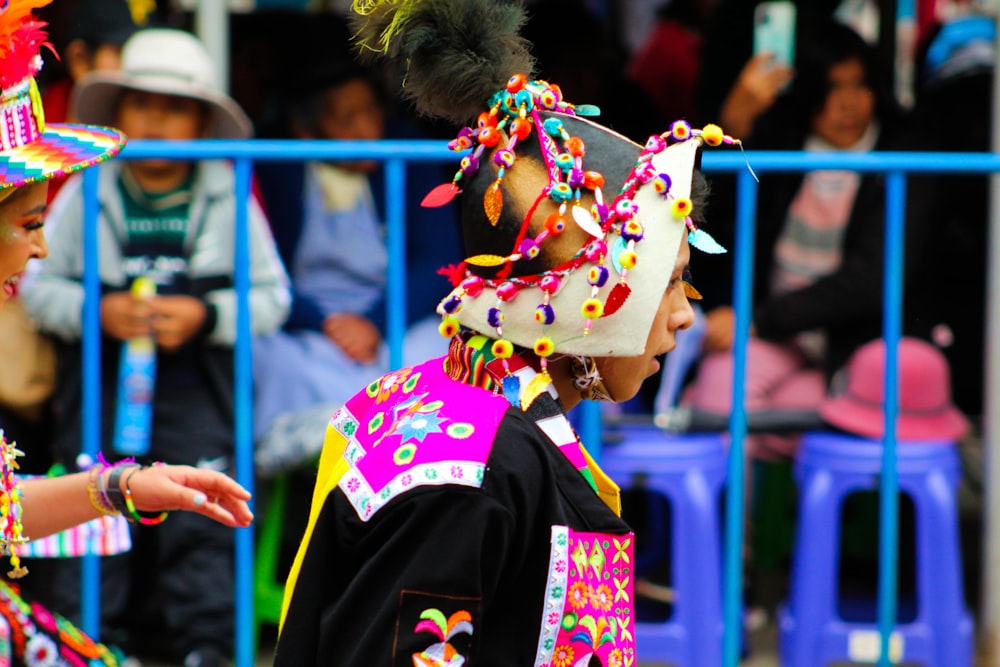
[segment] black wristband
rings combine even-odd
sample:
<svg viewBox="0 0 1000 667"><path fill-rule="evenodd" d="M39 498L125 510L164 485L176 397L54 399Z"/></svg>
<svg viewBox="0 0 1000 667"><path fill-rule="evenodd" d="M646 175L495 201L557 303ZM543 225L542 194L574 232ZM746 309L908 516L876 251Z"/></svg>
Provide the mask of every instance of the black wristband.
<svg viewBox="0 0 1000 667"><path fill-rule="evenodd" d="M137 463L136 465L117 465L112 467L108 481L107 496L115 510L117 511L129 521L134 522L126 504L124 495L121 489L121 478L125 471L130 469L141 468Z"/></svg>

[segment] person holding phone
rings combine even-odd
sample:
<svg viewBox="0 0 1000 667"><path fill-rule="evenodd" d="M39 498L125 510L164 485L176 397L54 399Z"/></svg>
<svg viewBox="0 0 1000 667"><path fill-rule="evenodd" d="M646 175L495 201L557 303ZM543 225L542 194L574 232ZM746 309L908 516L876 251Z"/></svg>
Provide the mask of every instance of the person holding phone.
<svg viewBox="0 0 1000 667"><path fill-rule="evenodd" d="M738 136L749 137L757 118L771 108L781 93L786 90L794 75L794 59L797 11L793 2L763 2L757 5L754 12L753 55L740 71L736 80L723 101L719 114L719 121Z"/></svg>
<svg viewBox="0 0 1000 667"><path fill-rule="evenodd" d="M827 378L844 363L853 350L868 339L871 323L880 319L881 225L867 224L866 212L882 189L880 177L839 170L762 176L758 196L753 315L747 373L747 410L815 407L825 394ZM900 114L887 85L882 81L876 52L852 28L832 19L817 24L799 44L795 78L790 88L757 123L746 144L756 149L866 152L884 145L898 129ZM710 302L706 295L706 331L697 374L681 400L685 404L724 415L730 411L735 314L725 294ZM781 458L794 454L797 437L758 434L746 440L750 457ZM728 276L720 284L732 285Z"/></svg>

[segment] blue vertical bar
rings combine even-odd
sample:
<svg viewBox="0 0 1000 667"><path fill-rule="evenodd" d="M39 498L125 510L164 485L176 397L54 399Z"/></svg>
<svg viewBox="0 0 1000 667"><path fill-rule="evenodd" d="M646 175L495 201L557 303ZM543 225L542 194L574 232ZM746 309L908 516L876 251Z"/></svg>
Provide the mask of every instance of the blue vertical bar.
<svg viewBox="0 0 1000 667"><path fill-rule="evenodd" d="M742 621L742 581L744 509L744 442L747 432L747 421L744 403L747 350L752 314L754 248L757 190L756 182L748 171L740 171L738 175L737 208L733 288L736 317L736 328L733 349L734 359L732 407L729 424L731 439L728 463L725 529L723 612L724 620L723 667L737 667L739 662Z"/></svg>
<svg viewBox="0 0 1000 667"><path fill-rule="evenodd" d="M250 317L250 254L248 212L250 190L251 160L245 156L235 160L235 192L236 200L235 219L234 280L237 302L234 381L235 391L234 455L236 480L253 493L254 478L252 419L253 415L252 392L252 345ZM237 528L235 538L235 649L236 667L253 667L256 653L254 627L253 570L253 528Z"/></svg>
<svg viewBox="0 0 1000 667"><path fill-rule="evenodd" d="M405 335L407 314L406 293L406 252L405 202L406 196L405 161L399 158L391 158L386 161L385 168L387 246L388 254L387 289L387 335L390 348L390 367L395 370L403 366L403 340Z"/></svg>
<svg viewBox="0 0 1000 667"><path fill-rule="evenodd" d="M95 460L101 448L102 429L101 396L101 344L100 303L101 291L98 244L98 168L83 170L84 215L83 220L83 283L84 289L82 343L82 452ZM99 642L100 618L100 558L94 555L86 555L81 560L81 623L83 631Z"/></svg>
<svg viewBox="0 0 1000 667"><path fill-rule="evenodd" d="M581 441L591 456L595 461L600 462L601 458L603 441L602 434L602 417L600 403L594 401L584 400L575 408L579 421L579 433Z"/></svg>
<svg viewBox="0 0 1000 667"><path fill-rule="evenodd" d="M885 284L883 296L883 337L886 345L885 390L885 436L883 445L882 474L880 478L880 549L877 615L880 635L880 652L878 667L890 667L890 641L895 623L897 605L898 531L898 486L896 426L898 407L898 344L902 329L903 261L904 236L905 178L900 171L890 171L886 179L884 278Z"/></svg>

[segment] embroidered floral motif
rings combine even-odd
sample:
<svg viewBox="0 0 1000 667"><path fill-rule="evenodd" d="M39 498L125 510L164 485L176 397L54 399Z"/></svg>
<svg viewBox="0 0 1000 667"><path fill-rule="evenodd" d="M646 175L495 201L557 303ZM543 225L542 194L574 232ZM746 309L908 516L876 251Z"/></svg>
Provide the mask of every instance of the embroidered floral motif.
<svg viewBox="0 0 1000 667"><path fill-rule="evenodd" d="M390 396L402 387L407 380L412 370L411 368L406 368L393 373L390 373L382 377L378 389L376 399L376 403L382 403L389 399Z"/></svg>
<svg viewBox="0 0 1000 667"><path fill-rule="evenodd" d="M403 383L402 390L405 393L410 393L414 391L421 376L421 373L417 372L411 376Z"/></svg>
<svg viewBox="0 0 1000 667"><path fill-rule="evenodd" d="M465 439L471 436L475 431L473 424L463 422L461 423L454 423L448 426L445 431L448 436L455 439Z"/></svg>
<svg viewBox="0 0 1000 667"><path fill-rule="evenodd" d="M28 667L53 667L57 666L104 667L117 664L109 650L84 635L63 617L52 613L36 603L29 604L18 595L16 588L0 582L0 646L4 652L0 656L0 665L16 664ZM15 663L9 662L12 656Z"/></svg>
<svg viewBox="0 0 1000 667"><path fill-rule="evenodd" d="M623 600L627 603L630 602L628 590L630 587L630 577L624 577L622 578L614 577L613 582L616 588L615 596L614 600L617 602L619 600Z"/></svg>
<svg viewBox="0 0 1000 667"><path fill-rule="evenodd" d="M393 460L396 465L402 466L407 465L412 462L417 452L417 446L412 443L408 443L402 445L396 449L393 455Z"/></svg>
<svg viewBox="0 0 1000 667"><path fill-rule="evenodd" d="M621 561L627 564L630 562L627 550L631 547L631 539L630 537L620 541L617 539L612 539L616 549L616 552L612 560L613 565Z"/></svg>
<svg viewBox="0 0 1000 667"><path fill-rule="evenodd" d="M440 364L432 361L413 368L390 373L368 386L367 390L351 398L333 419L342 432L352 421L355 425L353 434L348 437L343 456L350 466L337 484L363 521L367 521L394 498L419 486L453 484L478 488L483 484L486 464L493 444L493 435L509 404L501 398L484 397L479 389L451 381ZM462 414L463 420L452 421L452 413Z"/></svg>
<svg viewBox="0 0 1000 667"><path fill-rule="evenodd" d="M421 652L412 654L414 667L461 667L465 662L465 658L450 643L451 639L460 634L473 634L472 617L468 611L459 611L446 618L440 610L435 608L430 608L423 611L420 615L420 620L414 628L414 633L425 632L431 632L440 640Z"/></svg>
<svg viewBox="0 0 1000 667"><path fill-rule="evenodd" d="M40 633L31 637L28 641L26 649L26 661L28 665L40 667L55 667L59 656L58 649L55 643L49 636Z"/></svg>
<svg viewBox="0 0 1000 667"><path fill-rule="evenodd" d="M610 587L605 584L601 584L591 591L591 601L594 606L604 612L609 611L613 605L613 595Z"/></svg>
<svg viewBox="0 0 1000 667"><path fill-rule="evenodd" d="M589 588L585 582L581 581L577 581L570 587L568 599L570 605L575 609L581 609L588 605L589 601Z"/></svg>
<svg viewBox="0 0 1000 667"><path fill-rule="evenodd" d="M565 645L559 645L556 649L553 655L552 665L555 667L567 667L573 664L574 652L572 647Z"/></svg>
<svg viewBox="0 0 1000 667"><path fill-rule="evenodd" d="M593 533L577 532L565 526L553 526L545 607L534 667L599 664L605 666L627 667L634 662L634 639L629 627L632 621L630 578L631 536L616 536ZM612 569L605 569L608 562L617 556L620 564Z"/></svg>
<svg viewBox="0 0 1000 667"><path fill-rule="evenodd" d="M358 512L359 517L366 522L377 511L405 490L413 486L416 480L422 480L422 484L458 484L468 486L477 486L481 484L484 464L473 462L440 461L435 463L415 465L395 475L377 489L372 489L365 477L355 469L347 472L341 479L338 485Z"/></svg>
<svg viewBox="0 0 1000 667"><path fill-rule="evenodd" d="M427 414L420 413L407 415L394 425L393 431L398 434L403 442L410 440L417 440L422 442L430 433L442 433L440 426L446 420L438 416L439 411L435 410L434 412Z"/></svg>

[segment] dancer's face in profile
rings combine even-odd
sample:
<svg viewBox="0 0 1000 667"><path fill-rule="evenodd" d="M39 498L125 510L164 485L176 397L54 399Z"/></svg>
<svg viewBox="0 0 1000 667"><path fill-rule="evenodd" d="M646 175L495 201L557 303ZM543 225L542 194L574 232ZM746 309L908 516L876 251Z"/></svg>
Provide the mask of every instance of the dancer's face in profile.
<svg viewBox="0 0 1000 667"><path fill-rule="evenodd" d="M3 296L0 300L0 306L15 294L17 283L24 271L28 261L33 258L43 259L48 255L48 249L43 229L48 183L43 181L18 188L15 192L0 203L0 278L3 288Z"/></svg>

